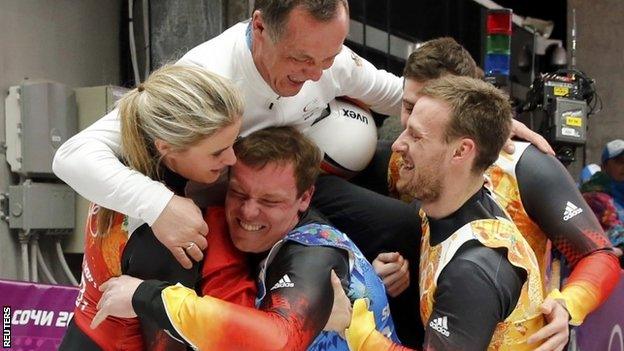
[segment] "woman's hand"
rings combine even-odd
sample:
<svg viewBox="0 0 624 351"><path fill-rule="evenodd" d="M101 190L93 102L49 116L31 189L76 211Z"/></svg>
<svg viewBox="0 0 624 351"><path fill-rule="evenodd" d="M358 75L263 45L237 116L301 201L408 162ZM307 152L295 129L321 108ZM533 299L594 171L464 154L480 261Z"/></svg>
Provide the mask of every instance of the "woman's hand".
<svg viewBox="0 0 624 351"><path fill-rule="evenodd" d="M204 220L201 210L190 199L174 195L152 226L152 229L157 239L166 247L170 250L178 262L185 268L190 269L192 266L192 262L189 257L198 262L203 259L203 251L207 246L206 236L209 230L208 226Z"/></svg>

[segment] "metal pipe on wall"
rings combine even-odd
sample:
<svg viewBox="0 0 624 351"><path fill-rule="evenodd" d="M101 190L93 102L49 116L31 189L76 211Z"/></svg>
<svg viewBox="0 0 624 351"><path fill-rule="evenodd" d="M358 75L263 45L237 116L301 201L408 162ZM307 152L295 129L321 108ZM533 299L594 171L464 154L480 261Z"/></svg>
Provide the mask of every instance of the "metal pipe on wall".
<svg viewBox="0 0 624 351"><path fill-rule="evenodd" d="M76 279L70 269L66 260L65 259L62 248L61 244L60 239L57 238L55 244L57 256L63 270L72 285L77 286L78 286L78 283Z"/></svg>
<svg viewBox="0 0 624 351"><path fill-rule="evenodd" d="M36 253L38 262L42 269L44 275L48 282L52 284L57 284L56 280L53 276L47 264L44 259L39 245L37 245L37 251Z"/></svg>
<svg viewBox="0 0 624 351"><path fill-rule="evenodd" d="M38 282L38 270L37 259L38 241L38 237L36 234L31 236L30 241L30 261L31 277L31 281L36 282Z"/></svg>
<svg viewBox="0 0 624 351"><path fill-rule="evenodd" d="M22 278L25 282L30 280L29 275L30 272L29 267L28 243L28 240L26 236L21 233L20 232L19 238L21 249L22 274Z"/></svg>

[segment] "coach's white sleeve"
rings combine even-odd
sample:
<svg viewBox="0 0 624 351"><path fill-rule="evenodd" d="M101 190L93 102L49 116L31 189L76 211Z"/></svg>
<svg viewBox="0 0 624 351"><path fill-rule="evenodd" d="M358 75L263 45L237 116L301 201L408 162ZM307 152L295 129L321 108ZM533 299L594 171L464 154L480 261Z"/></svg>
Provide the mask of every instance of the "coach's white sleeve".
<svg viewBox="0 0 624 351"><path fill-rule="evenodd" d="M337 88L337 96L344 95L361 100L368 105L376 112L388 115L399 115L401 110L403 79L387 71L378 69L369 62L355 54L352 50L345 46L341 52L337 57L330 71Z"/></svg>
<svg viewBox="0 0 624 351"><path fill-rule="evenodd" d="M121 163L118 157L120 148L120 124L117 108L92 125L66 141L57 151L54 157L53 166L54 173L85 198L102 206L133 217L142 219L149 225L153 224L173 196L173 192L166 188L163 184L127 167Z"/></svg>

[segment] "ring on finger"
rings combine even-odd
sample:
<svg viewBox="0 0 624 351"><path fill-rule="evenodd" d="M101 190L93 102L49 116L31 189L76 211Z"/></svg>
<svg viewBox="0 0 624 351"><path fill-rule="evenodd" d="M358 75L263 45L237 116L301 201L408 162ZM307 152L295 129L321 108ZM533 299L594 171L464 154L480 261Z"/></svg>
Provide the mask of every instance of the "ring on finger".
<svg viewBox="0 0 624 351"><path fill-rule="evenodd" d="M185 248L185 250L188 250L194 247L195 245L195 243L194 242L190 242Z"/></svg>

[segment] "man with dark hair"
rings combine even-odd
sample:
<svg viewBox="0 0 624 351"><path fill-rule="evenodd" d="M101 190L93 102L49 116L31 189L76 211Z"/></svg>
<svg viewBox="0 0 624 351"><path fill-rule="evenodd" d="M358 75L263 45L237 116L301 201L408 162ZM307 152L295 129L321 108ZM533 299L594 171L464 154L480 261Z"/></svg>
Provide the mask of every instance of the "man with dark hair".
<svg viewBox="0 0 624 351"><path fill-rule="evenodd" d="M322 331L329 318L333 303L332 288L342 291L341 282L352 298L367 297L375 314L379 331L397 341L383 284L368 261L346 235L329 225L309 207L319 169L320 153L314 144L300 133L289 126L258 131L240 140L234 147L239 161L231 168L229 185L224 209L212 209L220 212L228 226L212 226L210 235L229 236L237 249L254 255L259 291L256 301L257 309L239 306L207 296L198 297L194 290L160 281L143 281L127 276L111 279L103 287L104 292L96 322L109 315L122 317L134 311L144 319L154 320L163 328L196 349L209 350L348 350L346 341L334 332ZM340 278L330 282L330 273L333 269Z"/></svg>
<svg viewBox="0 0 624 351"><path fill-rule="evenodd" d="M481 78L483 73L478 67L468 51L451 37L442 37L425 42L414 51L410 55L403 72L405 84L410 83L412 89L407 90L415 90L413 86L419 84L418 91L427 81L441 77L448 74L476 78ZM401 117L402 125L405 127L407 115L402 112ZM403 99L404 109L409 107Z"/></svg>
<svg viewBox="0 0 624 351"><path fill-rule="evenodd" d="M484 186L484 172L496 158L509 134L511 122L511 107L506 96L490 84L471 78L450 75L430 82L422 89L409 117L406 129L393 144L393 150L401 155L403 162L397 187L400 192L408 193L420 200L423 232L420 267L421 315L426 324L424 350L523 350L528 349L527 339L545 323L539 307L543 300L541 279L536 258L531 248L505 212L494 200ZM357 301L353 313L354 318L346 334L351 350L381 350L402 348L379 335L361 318L370 316L362 302Z"/></svg>
<svg viewBox="0 0 624 351"><path fill-rule="evenodd" d="M468 51L454 39L450 37L440 37L422 43L415 51L411 53L407 62L404 68L403 74L405 78L409 78L421 82L436 79L447 74L477 78L482 78L483 73L478 66Z"/></svg>

